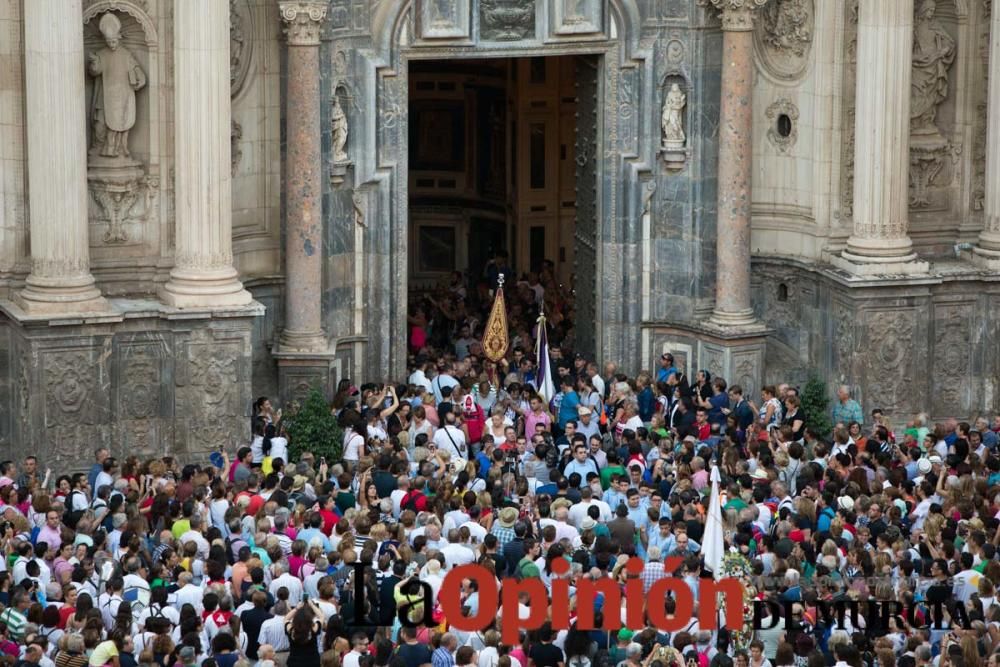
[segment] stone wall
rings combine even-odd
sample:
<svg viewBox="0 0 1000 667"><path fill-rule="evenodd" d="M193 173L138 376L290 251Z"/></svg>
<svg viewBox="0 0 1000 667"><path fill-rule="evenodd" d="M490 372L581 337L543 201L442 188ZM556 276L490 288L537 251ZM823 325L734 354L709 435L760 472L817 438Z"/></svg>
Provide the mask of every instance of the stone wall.
<svg viewBox="0 0 1000 667"><path fill-rule="evenodd" d="M768 339L764 381L769 383L790 382L804 383L810 369L820 372L832 392L839 383L849 385L867 413L878 406L901 422L924 410L934 419L952 416L970 418L1000 410L997 382L1000 377L1000 326L995 314L1000 306L1000 282L995 276L969 269L958 262L938 265L933 275L921 280L850 281L841 273L786 260L754 259L754 307L759 317L773 330Z"/></svg>
<svg viewBox="0 0 1000 667"><path fill-rule="evenodd" d="M120 315L93 322L65 321L54 327L45 322L17 324L8 312L0 315L0 447L3 457L20 458L26 452L36 453L53 470L82 469L90 464L94 448L107 445L115 456L179 455L193 461L223 443L229 449L249 438L249 417L252 400L252 364L251 333L261 307L196 314L165 310L154 302L112 300Z"/></svg>

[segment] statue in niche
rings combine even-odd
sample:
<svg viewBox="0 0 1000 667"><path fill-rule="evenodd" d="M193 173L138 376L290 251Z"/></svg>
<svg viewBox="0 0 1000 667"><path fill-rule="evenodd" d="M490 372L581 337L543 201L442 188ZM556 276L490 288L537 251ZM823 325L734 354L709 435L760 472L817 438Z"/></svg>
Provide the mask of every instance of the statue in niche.
<svg viewBox="0 0 1000 667"><path fill-rule="evenodd" d="M911 134L940 135L935 122L937 110L948 94L948 70L954 61L956 52L956 42L934 18L936 11L936 0L923 0L917 11L913 36L911 88L910 105Z"/></svg>
<svg viewBox="0 0 1000 667"><path fill-rule="evenodd" d="M678 83L673 83L663 105L661 120L663 139L663 149L674 150L683 148L686 139L682 121L682 112L686 102L686 95L681 91Z"/></svg>
<svg viewBox="0 0 1000 667"><path fill-rule="evenodd" d="M87 72L96 79L94 88L93 107L94 138L91 155L126 160L130 157L128 146L128 135L136 120L136 92L146 85L146 77L140 65L129 50L121 45L121 22L112 12L104 13L99 23L99 30L107 46L94 53L89 54Z"/></svg>
<svg viewBox="0 0 1000 667"><path fill-rule="evenodd" d="M346 114L340 103L339 96L334 95L331 114L333 157L334 163L342 164L350 161L349 157L346 151L346 146L348 135L348 123Z"/></svg>

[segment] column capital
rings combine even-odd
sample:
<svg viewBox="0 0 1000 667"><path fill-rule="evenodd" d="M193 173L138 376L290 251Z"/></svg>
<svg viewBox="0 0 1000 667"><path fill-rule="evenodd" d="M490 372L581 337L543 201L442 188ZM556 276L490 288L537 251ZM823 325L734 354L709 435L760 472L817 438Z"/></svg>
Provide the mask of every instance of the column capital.
<svg viewBox="0 0 1000 667"><path fill-rule="evenodd" d="M298 0L296 1L279 2L279 6L281 17L284 23L288 44L296 46L318 46L320 42L320 30L327 13L327 2L312 0Z"/></svg>
<svg viewBox="0 0 1000 667"><path fill-rule="evenodd" d="M714 8L720 12L723 31L751 31L753 27L753 20L754 12L766 4L769 0L698 0L699 5Z"/></svg>

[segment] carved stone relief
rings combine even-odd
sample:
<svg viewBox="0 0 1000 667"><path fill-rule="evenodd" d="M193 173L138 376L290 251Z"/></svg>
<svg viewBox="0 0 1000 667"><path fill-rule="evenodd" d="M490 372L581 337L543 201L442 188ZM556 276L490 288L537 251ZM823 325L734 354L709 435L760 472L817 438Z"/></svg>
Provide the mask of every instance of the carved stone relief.
<svg viewBox="0 0 1000 667"><path fill-rule="evenodd" d="M73 425L81 423L91 423L95 412L90 403L97 392L97 370L94 366L92 355L81 351L51 352L46 354L43 361L45 394L45 423L47 427Z"/></svg>
<svg viewBox="0 0 1000 667"><path fill-rule="evenodd" d="M482 39L488 41L514 41L533 37L535 26L535 0L480 0L480 29Z"/></svg>
<svg viewBox="0 0 1000 667"><path fill-rule="evenodd" d="M766 117L771 121L767 133L768 141L782 154L787 154L795 144L797 140L797 121L800 115L797 106L790 100L786 98L780 98L769 106L766 111Z"/></svg>
<svg viewBox="0 0 1000 667"><path fill-rule="evenodd" d="M982 14L980 24L978 52L979 56L978 60L980 69L979 78L980 82L974 117L974 135L972 159L972 177L971 210L982 211L985 204L987 127L987 105L990 39L990 0L984 0L981 6Z"/></svg>
<svg viewBox="0 0 1000 667"><path fill-rule="evenodd" d="M242 125L233 119L231 123L231 175L235 176L242 157L241 141L243 132Z"/></svg>
<svg viewBox="0 0 1000 667"><path fill-rule="evenodd" d="M755 33L755 44L759 59L769 73L779 79L795 79L803 74L808 64L814 26L814 9L813 0L773 0L759 11Z"/></svg>
<svg viewBox="0 0 1000 667"><path fill-rule="evenodd" d="M550 15L553 21L552 33L559 35L587 34L602 31L602 0L551 0L551 10Z"/></svg>
<svg viewBox="0 0 1000 667"><path fill-rule="evenodd" d="M935 412L939 414L953 414L958 406L965 408L968 402L963 395L963 388L967 389L971 366L971 333L969 325L970 311L968 307L949 306L939 309L936 314L933 356L934 362L933 375L935 379L934 386Z"/></svg>
<svg viewBox="0 0 1000 667"><path fill-rule="evenodd" d="M236 344L214 342L210 343L192 343L187 346L187 385L184 392L184 408L189 416L189 433L198 433L197 440L202 443L228 443L232 436L234 418L239 416L238 389L240 381L239 364L240 349Z"/></svg>
<svg viewBox="0 0 1000 667"><path fill-rule="evenodd" d="M469 0L421 0L417 4L418 34L421 39L460 39L470 37L470 5Z"/></svg>
<svg viewBox="0 0 1000 667"><path fill-rule="evenodd" d="M936 17L937 0L922 0L917 3L913 32L913 52L911 78L910 117L910 206L916 208L929 208L932 204L931 188L942 173L947 155L955 150L943 134L936 120L939 108L949 94L949 71L956 57L956 41L948 33Z"/></svg>
<svg viewBox="0 0 1000 667"><path fill-rule="evenodd" d="M853 216L853 195L855 148L855 112L858 14L858 0L848 0L847 19L845 29L845 59L843 93L843 106L841 169L840 218L841 223L849 226Z"/></svg>
<svg viewBox="0 0 1000 667"><path fill-rule="evenodd" d="M244 87L249 75L253 51L253 39L252 12L248 0L230 0L230 59L231 97L236 98Z"/></svg>
<svg viewBox="0 0 1000 667"><path fill-rule="evenodd" d="M891 412L900 406L905 397L911 394L909 386L912 382L911 353L914 345L916 312L911 311L870 312L865 329L865 339L869 353L865 356L869 404L867 408L881 407Z"/></svg>
<svg viewBox="0 0 1000 667"><path fill-rule="evenodd" d="M853 375L851 366L853 361L854 341L854 319L850 308L836 301L833 306L833 326L834 340L833 340L835 356L833 363L834 368L838 369L842 377L849 377Z"/></svg>

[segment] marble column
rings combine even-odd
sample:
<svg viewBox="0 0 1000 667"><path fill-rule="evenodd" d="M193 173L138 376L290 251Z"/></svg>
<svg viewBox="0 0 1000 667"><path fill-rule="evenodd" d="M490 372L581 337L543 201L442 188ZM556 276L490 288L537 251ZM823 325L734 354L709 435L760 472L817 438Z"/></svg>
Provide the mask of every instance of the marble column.
<svg viewBox="0 0 1000 667"><path fill-rule="evenodd" d="M977 246L973 250L973 258L979 263L993 270L1000 270L1000 7L995 2L991 14L987 114L986 182L984 206L984 229L980 234Z"/></svg>
<svg viewBox="0 0 1000 667"><path fill-rule="evenodd" d="M909 188L910 88L913 35L914 0L860 0L858 21L854 182L853 201L854 220L852 233L837 265L859 274L901 274L927 272L927 263L918 261L908 234Z"/></svg>
<svg viewBox="0 0 1000 667"><path fill-rule="evenodd" d="M176 247L175 264L168 281L160 291L160 298L169 305L181 308L206 308L248 305L253 299L239 281L232 257L231 111L230 106L229 4L216 0L177 0L174 4L174 14L175 198Z"/></svg>
<svg viewBox="0 0 1000 667"><path fill-rule="evenodd" d="M716 300L710 323L721 328L738 330L758 326L751 304L750 277L751 248L750 243L752 160L752 131L753 21L755 10L766 4L767 0L702 0L721 10L723 42L719 136L717 217Z"/></svg>
<svg viewBox="0 0 1000 667"><path fill-rule="evenodd" d="M24 3L24 36L27 136L31 271L22 290L16 296L16 303L29 314L50 315L107 311L108 305L101 295L90 272L88 217L85 70L81 0L33 0Z"/></svg>
<svg viewBox="0 0 1000 667"><path fill-rule="evenodd" d="M320 29L326 16L327 1L309 0L279 3L281 16L286 25L287 41L287 87L285 195L286 207L285 262L285 326L278 341L282 352L324 352L327 348L327 340L322 327L321 308L322 276L322 181L319 72L320 68Z"/></svg>

